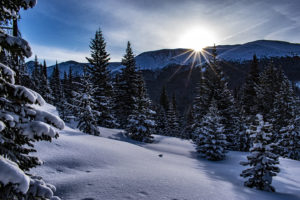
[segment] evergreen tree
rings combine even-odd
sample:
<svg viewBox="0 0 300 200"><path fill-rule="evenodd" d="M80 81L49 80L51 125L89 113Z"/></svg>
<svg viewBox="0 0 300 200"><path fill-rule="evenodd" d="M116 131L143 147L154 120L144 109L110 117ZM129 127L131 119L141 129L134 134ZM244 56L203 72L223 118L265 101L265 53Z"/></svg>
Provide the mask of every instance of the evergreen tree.
<svg viewBox="0 0 300 200"><path fill-rule="evenodd" d="M257 102L258 108L260 112L265 118L266 119L272 119L272 114L271 112L273 108L276 94L279 90L280 89L283 77L281 71L274 67L273 63L271 61L269 64L259 76L259 83L257 87L256 86Z"/></svg>
<svg viewBox="0 0 300 200"><path fill-rule="evenodd" d="M13 184L18 182L19 177L10 176L10 183L0 178L0 199L48 199L53 198L53 187L43 182L40 178L30 175L29 170L34 167L40 164L39 159L31 153L36 151L34 148L34 142L41 140L49 141L59 136L55 128L63 129L64 125L63 121L51 114L35 108L33 105L42 105L45 103L43 99L39 94L28 88L15 84L15 77L19 79L14 75L19 74L10 69L19 70L19 60L23 60L24 56L31 57L31 50L29 44L17 34L11 35L7 33L0 26L0 43L1 51L5 57L10 57L3 60L10 60L13 62L7 62L6 65L0 62L0 139L1 143L0 154L0 169L8 167L10 173L7 175L12 175L16 174L21 175L28 181L19 183L26 185L22 189L19 184ZM19 17L19 12L21 8L27 9L34 6L37 1L31 0L26 1L22 0L20 1L1 1L0 6L0 24L8 24L12 19L15 24Z"/></svg>
<svg viewBox="0 0 300 200"><path fill-rule="evenodd" d="M210 80L207 82L210 94L207 99L214 99L218 110L220 114L221 118L221 122L224 126L224 133L226 133L227 144L227 148L232 150L236 150L238 138L239 131L238 116L239 114L232 94L227 85L228 85L227 80L224 74L222 69L219 64L216 57L217 55L216 51L216 47L214 47L213 54L212 58L209 64L209 69L207 69L206 77Z"/></svg>
<svg viewBox="0 0 300 200"><path fill-rule="evenodd" d="M296 160L300 160L300 132L299 127L295 121L296 120L291 120L287 126L281 128L280 133L280 138L279 138L277 143L278 145L278 147L277 147L281 156Z"/></svg>
<svg viewBox="0 0 300 200"><path fill-rule="evenodd" d="M93 85L89 79L90 79L89 74L85 71L81 81L81 85L78 85L80 88L79 92L77 92L73 91L73 98L72 102L73 102L72 108L73 112L77 117L79 122L77 127L83 132L89 134L98 136L100 135L100 131L97 124L97 116L101 114L97 111L92 109L95 105L94 99L92 97L93 89Z"/></svg>
<svg viewBox="0 0 300 200"><path fill-rule="evenodd" d="M163 110L167 111L169 107L169 103L168 96L166 90L166 86L164 85L161 92L160 99L160 105L165 109Z"/></svg>
<svg viewBox="0 0 300 200"><path fill-rule="evenodd" d="M251 168L246 169L242 172L241 176L245 178L250 177L244 184L249 187L254 187L260 190L271 191L275 192L275 187L271 186L272 182L272 177L277 175L276 174L281 170L275 165L279 164L278 157L276 154L272 153L272 149L274 146L271 141L272 131L272 125L267 122L264 122L262 114L257 114L255 121L248 131L252 138L253 144L250 150L251 154L247 156L248 162L241 162L241 164L245 166L250 165Z"/></svg>
<svg viewBox="0 0 300 200"><path fill-rule="evenodd" d="M61 100L62 96L62 89L60 77L60 73L58 64L56 61L56 66L54 67L50 81L50 87L52 91L54 100L54 105L56 105L57 106Z"/></svg>
<svg viewBox="0 0 300 200"><path fill-rule="evenodd" d="M200 155L201 156L209 160L217 161L218 160L222 160L225 158L226 148L226 137L224 131L224 127L222 123L221 124L222 119L219 112L217 108L216 102L213 100L209 108L209 111L202 119L200 127L199 127L194 131L199 134L196 140L197 148L196 148Z"/></svg>
<svg viewBox="0 0 300 200"><path fill-rule="evenodd" d="M183 138L189 139L193 139L193 140L195 139L194 134L194 127L195 121L193 107L192 105L186 117L186 122L184 131L184 135L185 137Z"/></svg>
<svg viewBox="0 0 300 200"><path fill-rule="evenodd" d="M118 102L117 109L117 115L119 118L119 122L121 127L126 127L128 116L133 113L132 112L135 108L135 100L138 95L139 95L138 86L138 82L139 76L137 72L135 60L131 46L130 42L127 43L126 53L122 59L122 63L125 67L122 71L119 77L119 82L117 88L118 88L117 95Z"/></svg>
<svg viewBox="0 0 300 200"><path fill-rule="evenodd" d="M277 133L281 130L281 128L291 125L290 122L295 120L297 116L296 115L296 108L297 110L296 101L296 96L294 92L291 84L287 77L285 76L283 71L279 69L278 73L281 78L279 79L283 81L281 81L279 91L275 92L275 97L270 115L272 118L269 119L270 123L274 124L273 125L274 132ZM273 137L275 143L279 137L281 137L276 134Z"/></svg>
<svg viewBox="0 0 300 200"><path fill-rule="evenodd" d="M151 101L147 96L145 85L141 72L138 75L137 88L138 86L138 96L134 97L133 98L135 105L134 103L134 108L131 114L129 115L128 120L128 124L126 130L128 134L132 139L143 142L152 142L153 137L151 136L154 132L156 125L156 124L154 120L154 116L155 112L151 109Z"/></svg>
<svg viewBox="0 0 300 200"><path fill-rule="evenodd" d="M167 135L175 137L180 137L180 126L179 124L177 115L175 110L174 105L172 102L170 105L169 103L169 108L166 113L167 118L168 122L168 130L169 128Z"/></svg>
<svg viewBox="0 0 300 200"><path fill-rule="evenodd" d="M32 76L33 84L34 84L32 89L40 93L41 91L41 87L42 83L41 82L41 68L39 63L38 60L37 56L35 54L34 67L32 72Z"/></svg>
<svg viewBox="0 0 300 200"><path fill-rule="evenodd" d="M255 116L259 111L257 105L257 99L256 88L259 82L259 74L258 61L256 55L254 55L253 58L250 68L250 70L247 77L244 85L242 89L242 97L241 99L242 103L241 103L246 115Z"/></svg>
<svg viewBox="0 0 300 200"><path fill-rule="evenodd" d="M54 103L54 102L51 89L50 90L49 82L47 74L47 67L45 59L44 62L42 66L41 67L40 80L40 84L41 84L39 88L40 88L40 93L45 100L49 103Z"/></svg>
<svg viewBox="0 0 300 200"><path fill-rule="evenodd" d="M156 134L163 135L168 135L169 131L170 133L170 128L169 128L167 116L165 110L162 106L157 106L156 111L156 120L157 124L156 129Z"/></svg>
<svg viewBox="0 0 300 200"><path fill-rule="evenodd" d="M109 61L110 60L109 55L106 51L106 44L100 28L97 32L96 30L95 38L91 40L90 46L91 52L91 58L87 58L88 62L90 63L91 67L89 67L89 72L91 75L91 80L93 84L93 92L92 96L95 101L94 109L102 114L98 118L98 125L111 128L117 126L116 120L111 111L114 106L113 95L113 89L112 84L110 78L110 73L108 69Z"/></svg>

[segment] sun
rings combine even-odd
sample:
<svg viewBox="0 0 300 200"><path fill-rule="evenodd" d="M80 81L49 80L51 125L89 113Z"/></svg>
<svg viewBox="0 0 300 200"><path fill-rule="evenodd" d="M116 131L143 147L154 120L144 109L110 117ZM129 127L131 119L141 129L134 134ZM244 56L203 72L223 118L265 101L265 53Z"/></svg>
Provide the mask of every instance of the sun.
<svg viewBox="0 0 300 200"><path fill-rule="evenodd" d="M203 50L202 49L208 46L212 46L216 41L215 34L211 31L205 28L194 28L185 32L182 36L180 40L180 46L184 48L188 48L198 52Z"/></svg>

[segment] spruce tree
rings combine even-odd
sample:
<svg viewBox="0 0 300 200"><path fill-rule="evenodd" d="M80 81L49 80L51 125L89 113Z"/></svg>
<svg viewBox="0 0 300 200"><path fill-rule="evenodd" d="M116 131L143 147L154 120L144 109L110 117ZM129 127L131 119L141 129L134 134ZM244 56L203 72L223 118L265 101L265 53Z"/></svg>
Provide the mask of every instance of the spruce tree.
<svg viewBox="0 0 300 200"><path fill-rule="evenodd" d="M133 97L134 103L134 108L132 112L129 116L128 119L128 124L126 128L127 133L132 139L143 142L152 142L153 140L153 136L150 136L154 133L156 125L154 118L155 113L151 108L151 101L147 96L145 85L141 72L138 75L137 87L138 89L138 95L139 96Z"/></svg>
<svg viewBox="0 0 300 200"><path fill-rule="evenodd" d="M221 122L222 118L218 109L215 101L213 100L209 108L209 112L204 116L201 122L199 127L194 131L199 134L196 140L197 147L196 148L200 155L201 156L209 160L217 161L218 160L222 160L225 158L226 148L226 138L224 126Z"/></svg>
<svg viewBox="0 0 300 200"><path fill-rule="evenodd" d="M249 116L254 116L259 112L257 104L257 99L256 88L259 82L259 74L258 61L256 55L253 55L253 59L251 64L250 69L245 82L242 89L242 94L241 103L246 115Z"/></svg>
<svg viewBox="0 0 300 200"><path fill-rule="evenodd" d="M23 86L17 85L15 81L16 74L21 74L10 69L19 70L18 61L31 56L31 49L28 43L16 34L11 35L0 27L0 41L1 51L5 57L9 57L15 61L6 64L0 63L0 139L1 143L0 154L0 169L9 165L14 167L9 167L11 172L10 175L18 173L23 175L28 181L24 183L22 189L19 184L14 185L16 177L10 176L12 182L8 183L0 179L0 199L54 199L53 194L54 187L47 184L39 178L31 175L28 171L41 163L37 157L31 153L36 151L34 148L34 142L41 140L50 141L54 138L58 137L58 132L54 127L61 129L65 126L62 120L51 114L36 108L34 105L42 105L45 103L42 97L34 91ZM35 6L36 0L20 1L1 1L0 6L0 24L9 24L10 21L15 21L19 19L19 12L21 8L26 9Z"/></svg>
<svg viewBox="0 0 300 200"><path fill-rule="evenodd" d="M194 134L194 127L195 121L193 107L192 105L188 112L186 118L186 122L184 131L184 135L186 139L190 139L194 140L195 139Z"/></svg>
<svg viewBox="0 0 300 200"><path fill-rule="evenodd" d="M281 128L280 133L279 131L280 136L277 143L278 144L277 148L279 152L280 155L284 157L296 160L300 160L300 132L298 124L295 121L295 119L289 122L289 124L284 127Z"/></svg>
<svg viewBox="0 0 300 200"><path fill-rule="evenodd" d="M156 130L156 134L163 135L169 135L167 134L171 131L170 130L167 117L165 110L163 107L158 105L156 109L156 116L155 118L157 123Z"/></svg>
<svg viewBox="0 0 300 200"><path fill-rule="evenodd" d="M106 51L106 44L101 30L99 29L96 33L94 38L92 39L90 44L91 54L91 58L87 58L88 62L90 63L89 72L91 75L91 79L93 86L93 92L92 96L95 101L95 104L93 108L101 114L97 119L99 127L100 126L112 128L117 126L115 117L111 111L114 106L113 95L113 89L112 84L110 78L110 71L108 70L109 60L110 60L109 55Z"/></svg>
<svg viewBox="0 0 300 200"><path fill-rule="evenodd" d="M61 100L62 96L62 88L61 84L60 75L59 67L57 62L56 60L56 64L53 70L50 80L50 87L52 91L54 100L54 105L56 105L57 106Z"/></svg>
<svg viewBox="0 0 300 200"><path fill-rule="evenodd" d="M270 191L275 192L275 187L271 186L272 182L272 177L277 175L276 174L281 170L275 165L279 164L278 157L276 154L272 153L272 150L274 146L271 139L272 135L272 125L267 122L264 122L262 114L257 114L254 123L250 127L248 131L253 142L253 144L250 150L251 154L247 156L248 162L241 162L241 165L245 166L250 165L250 168L243 170L241 176L245 178L249 178L244 184L249 187L254 187L260 190Z"/></svg>
<svg viewBox="0 0 300 200"><path fill-rule="evenodd" d="M164 85L161 92L160 99L160 105L165 109L163 110L167 111L169 107L169 101L168 96L166 90L166 86Z"/></svg>
<svg viewBox="0 0 300 200"><path fill-rule="evenodd" d="M118 88L117 95L118 102L117 103L117 110L116 110L120 126L124 128L126 127L128 120L127 122L128 117L132 112L135 108L135 98L139 95L138 84L139 76L137 72L134 54L133 53L130 42L127 43L126 53L122 59L122 63L125 67L122 71L119 77L119 82L117 88Z"/></svg>
<svg viewBox="0 0 300 200"><path fill-rule="evenodd" d="M40 65L38 61L37 55L35 55L34 63L34 67L32 72L32 76L31 77L33 81L33 85L34 84L32 89L40 93L41 91L41 84L42 86L41 79L41 69Z"/></svg>
<svg viewBox="0 0 300 200"><path fill-rule="evenodd" d="M221 118L221 122L224 126L224 131L226 134L228 144L227 148L231 150L236 150L237 145L239 128L238 119L239 114L233 96L231 92L228 88L228 83L223 71L217 59L216 47L214 47L213 55L211 60L209 64L209 69L207 69L206 77L210 80L207 82L209 94L208 99L214 99L218 110L220 114Z"/></svg>
<svg viewBox="0 0 300 200"><path fill-rule="evenodd" d="M89 134L98 136L100 135L100 131L97 122L97 116L101 115L98 111L91 109L95 106L95 102L92 96L93 85L90 80L89 74L84 69L84 74L82 78L81 79L81 83L76 86L80 88L78 92L73 91L73 96L71 108L75 116L77 117L78 121L78 125L77 127L83 132Z"/></svg>
<svg viewBox="0 0 300 200"><path fill-rule="evenodd" d="M40 93L45 100L50 103L54 103L54 102L52 94L52 90L50 89L49 82L47 74L47 65L45 59L44 62L42 66L41 65L40 82L41 82L40 89Z"/></svg>
<svg viewBox="0 0 300 200"><path fill-rule="evenodd" d="M175 111L174 105L175 104L171 103L169 104L169 108L166 113L167 118L168 122L168 130L169 128L167 135L175 137L180 137L180 126L176 110Z"/></svg>

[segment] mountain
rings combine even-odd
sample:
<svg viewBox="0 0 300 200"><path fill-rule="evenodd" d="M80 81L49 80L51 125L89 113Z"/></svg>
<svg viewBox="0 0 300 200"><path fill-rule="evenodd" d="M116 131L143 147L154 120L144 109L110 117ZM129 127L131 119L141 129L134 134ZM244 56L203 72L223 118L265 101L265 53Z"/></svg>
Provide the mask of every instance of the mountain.
<svg viewBox="0 0 300 200"><path fill-rule="evenodd" d="M231 45L218 45L217 47L218 59L228 61L237 61L241 62L244 61L251 60L254 54L256 54L258 58L271 57L283 57L296 55L300 55L300 44L298 44L280 41L262 40L251 42L243 44ZM188 66L193 64L194 58L193 51L189 49L161 49L163 50L150 51L139 54L136 58L136 62L138 67L142 70L159 70L171 65L184 65ZM74 74L81 74L83 70L83 66L88 64L86 63L79 63L75 61L66 61L68 62L59 63L59 68L62 76L65 70L68 73L70 66L72 69ZM201 53L200 59L195 59L195 65L199 65L201 61L201 63L205 63L205 56L207 60L210 58L209 54L210 54L212 47L208 47L204 49L206 53ZM120 62L113 62L109 64L109 69L114 73L120 72L123 67ZM33 67L33 61L31 61L26 64L30 73ZM53 70L54 66L50 66L48 69L48 75L51 75Z"/></svg>

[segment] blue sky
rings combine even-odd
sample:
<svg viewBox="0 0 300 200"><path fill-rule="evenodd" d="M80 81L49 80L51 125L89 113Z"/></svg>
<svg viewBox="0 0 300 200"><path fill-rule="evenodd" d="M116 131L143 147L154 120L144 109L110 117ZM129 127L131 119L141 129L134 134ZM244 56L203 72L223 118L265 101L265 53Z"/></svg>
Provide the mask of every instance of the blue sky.
<svg viewBox="0 0 300 200"><path fill-rule="evenodd" d="M20 23L20 28L24 38L30 42L34 53L41 59L46 59L49 64L53 64L56 60L60 61L75 60L81 62L86 62L85 57L89 56L89 43L95 32L100 27L107 43L107 50L111 56L111 61L119 61L124 53L127 41L131 41L136 55L145 51L167 48L189 48L181 42L183 35L194 29L204 29L213 34L215 44L238 44L260 39L284 40L291 42L299 42L300 24L300 0L188 0L49 0L38 0L37 6L21 13L22 19Z"/></svg>

